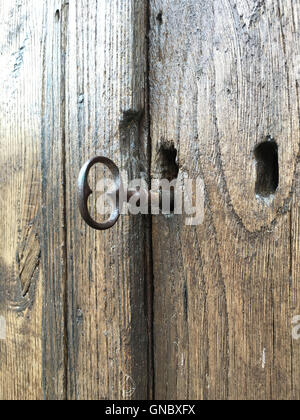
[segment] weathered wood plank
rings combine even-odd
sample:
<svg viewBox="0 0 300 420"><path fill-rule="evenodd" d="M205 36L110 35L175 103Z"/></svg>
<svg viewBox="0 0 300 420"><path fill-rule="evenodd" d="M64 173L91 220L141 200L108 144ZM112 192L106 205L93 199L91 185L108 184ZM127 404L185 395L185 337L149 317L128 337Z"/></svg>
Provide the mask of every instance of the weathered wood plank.
<svg viewBox="0 0 300 420"><path fill-rule="evenodd" d="M65 315L67 306L66 297L66 266L67 262L66 245L65 172L65 78L65 59L68 7L68 3L61 0L48 0L43 2L44 10L43 62L42 117L41 161L42 177L41 199L42 205L41 227L42 247L42 256L44 279L43 310L43 393L45 399L54 400L66 399L67 385L67 351L66 320Z"/></svg>
<svg viewBox="0 0 300 420"><path fill-rule="evenodd" d="M0 250L0 315L2 328L7 327L0 334L0 400L19 400L42 399L42 289L40 219L40 197L41 177L39 161L40 151L42 64L42 41L43 3L30 0L21 0L17 2L1 1L0 6L0 63L1 73L0 96L0 185L1 191L0 224L1 237Z"/></svg>
<svg viewBox="0 0 300 420"><path fill-rule="evenodd" d="M151 17L150 50L150 96L152 152L152 175L162 175L160 147L167 149L174 145L178 152L179 176L200 177L205 181L205 218L201 225L194 227L184 226L184 218L180 216L155 218L153 228L154 272L154 306L155 380L156 398L245 399L291 399L300 397L299 346L291 337L291 321L299 309L299 192L295 187L297 157L299 153L299 81L294 63L298 62L300 1L204 1L150 0ZM256 196L256 181L255 148L259 143L272 138L278 145L280 177L277 192L268 198Z"/></svg>
<svg viewBox="0 0 300 420"><path fill-rule="evenodd" d="M148 274L146 261L148 254L145 243L146 230L143 218L139 216L131 218L123 217L113 229L107 232L95 232L86 226L79 215L76 190L76 180L80 169L86 160L96 155L104 155L113 159L121 168L126 170L130 178L140 177L141 172L147 177L148 147L145 113L146 31L146 3L132 0L113 1L77 0L69 3L69 13L66 86L66 171L67 189L66 197L67 209L68 298L68 397L72 399L124 399L147 398L151 389L151 366L147 359L148 336L145 283ZM98 182L101 173L99 169L93 179ZM92 204L96 204L97 194Z"/></svg>
<svg viewBox="0 0 300 420"><path fill-rule="evenodd" d="M300 213L299 215L300 207L300 160L298 155L295 174L294 187L294 195L292 200L291 223L291 242L290 246L291 252L291 280L292 284L299 284L300 266ZM300 298L299 287L294 287L291 292L290 301L291 309L293 318L292 319L292 336L293 338L291 347L292 355L292 383L295 384L293 394L293 399L299 400L299 375L300 355L299 346L300 348L300 306L299 302ZM300 115L299 91L300 75L300 64L299 66L297 76L298 84L297 82L298 96L298 111Z"/></svg>

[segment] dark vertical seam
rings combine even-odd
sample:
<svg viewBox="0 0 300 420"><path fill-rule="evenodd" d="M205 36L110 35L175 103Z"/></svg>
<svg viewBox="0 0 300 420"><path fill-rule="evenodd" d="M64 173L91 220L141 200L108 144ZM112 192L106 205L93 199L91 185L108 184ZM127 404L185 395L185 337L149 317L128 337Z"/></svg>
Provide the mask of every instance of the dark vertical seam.
<svg viewBox="0 0 300 420"><path fill-rule="evenodd" d="M95 29L95 34L94 32L95 37L94 41L95 43L94 60L95 67L95 88L94 95L95 103L94 101L95 107L95 129L93 133L92 142L92 149L95 147L99 129L98 124L98 114L96 105L98 100L98 94L97 71L97 49L98 31L98 27L97 23L98 19L98 1L96 0L95 15L95 23L94 21ZM99 383L99 373L101 369L100 355L99 348L99 342L97 339L96 344L96 349L97 355L96 355L97 387ZM94 273L98 272L97 271L97 255L96 246L94 246L93 254L94 252L93 267ZM95 295L96 299L95 304L98 309L98 285L96 280L95 285ZM96 331L99 331L99 320L96 316ZM100 400L100 392L98 397ZM96 150L95 155L96 157ZM96 245L96 239L95 242Z"/></svg>
<svg viewBox="0 0 300 420"><path fill-rule="evenodd" d="M68 398L68 344L69 340L68 333L68 275L68 264L67 241L67 216L66 212L67 206L66 193L67 195L66 180L66 126L65 122L66 112L66 65L67 43L67 37L69 17L69 3L62 3L61 34L61 84L60 88L61 90L60 94L61 98L61 119L62 141L61 149L62 157L62 178L63 200L63 257L64 265L63 280L64 284L63 291L63 300L64 328L64 394L63 396L66 401Z"/></svg>
<svg viewBox="0 0 300 420"><path fill-rule="evenodd" d="M145 272L146 290L147 320L148 324L148 399L150 400L155 399L155 375L154 352L154 273L153 236L153 231L152 216L151 213L146 217L147 221L145 225L145 231L147 248L146 250L148 262L147 267L149 273ZM152 148L151 127L150 90L150 41L151 19L151 1L147 0L146 11L146 27L147 34L146 39L146 72L145 89L146 93L145 98L145 109L147 128L147 152L148 174L148 182L151 189L151 183L152 173L151 169L152 165Z"/></svg>

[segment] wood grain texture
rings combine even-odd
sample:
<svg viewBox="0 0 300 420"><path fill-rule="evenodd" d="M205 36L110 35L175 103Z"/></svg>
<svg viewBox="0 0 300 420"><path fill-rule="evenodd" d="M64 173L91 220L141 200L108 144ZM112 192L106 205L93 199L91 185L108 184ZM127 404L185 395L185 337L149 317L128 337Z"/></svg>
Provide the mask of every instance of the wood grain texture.
<svg viewBox="0 0 300 420"><path fill-rule="evenodd" d="M42 39L43 7L42 2L34 2L30 0L21 0L17 2L1 1L0 6L0 63L1 73L0 96L0 186L1 190L0 221L1 242L0 247L0 315L6 326L6 338L0 340L0 400L19 399L26 400L42 398L42 291L40 220L40 197L41 179L39 162L41 119L42 53Z"/></svg>
<svg viewBox="0 0 300 420"><path fill-rule="evenodd" d="M68 398L73 399L126 399L147 398L151 392L151 364L147 357L149 337L147 318L147 294L148 259L149 253L145 239L147 234L145 221L141 216L131 217L122 217L114 228L106 232L97 232L90 229L82 220L79 213L76 192L76 181L80 168L87 160L96 155L104 155L114 160L122 170L126 170L130 179L142 176L146 177L148 172L147 122L145 117L146 97L146 30L147 26L146 3L132 0L113 1L95 0L84 1L76 0L69 3L69 18L67 38L66 77L66 176L68 284ZM90 182L94 191L101 172L99 168ZM100 197L95 194L91 207L94 215L96 200Z"/></svg>
<svg viewBox="0 0 300 420"><path fill-rule="evenodd" d="M23 0L10 7L1 4L0 15L3 22L1 37L1 67L4 71L1 105L1 141L2 231L4 240L1 249L1 323L6 322L8 339L0 341L1 348L0 399L53 399L145 398L151 396L152 385L150 297L151 286L150 239L149 223L141 217L127 218L112 231L102 235L87 229L78 212L76 182L80 167L86 160L98 152L114 158L121 168L127 169L130 178L148 176L148 127L146 107L146 30L147 26L146 3L129 1L78 1L66 2L62 0L36 2Z"/></svg>
<svg viewBox="0 0 300 420"><path fill-rule="evenodd" d="M0 332L0 399L90 399L300 399L300 342L292 338L293 318L299 315L300 229L299 81L300 77L300 51L299 44L300 0L148 0L19 0L15 2L2 1L0 5L0 66L1 70L0 101L1 198L0 215L0 324L6 326L6 338ZM76 179L83 162L96 155L104 155L113 159L130 179L176 175L178 163L179 177L202 178L205 185L205 218L199 226L185 226L185 216L158 216L153 218L140 216L124 216L109 232L94 232L84 224L78 211ZM278 144L280 176L277 192L269 197L259 197L255 191L257 171L254 147L271 138ZM93 189L103 172L98 168L90 178ZM90 204L94 214L98 195L94 194ZM154 303L152 308L152 284L154 280Z"/></svg>
<svg viewBox="0 0 300 420"><path fill-rule="evenodd" d="M161 176L159 149L174 146L178 152L179 176L201 177L205 184L205 221L197 227L185 226L184 216L154 218L153 225L154 275L154 325L155 397L161 399L300 399L299 344L291 338L292 318L300 312L299 289L299 196L297 164L299 156L299 70L294 64L298 62L300 1L242 1L220 0L208 1L150 0L150 101L152 152L152 176ZM277 193L267 199L259 197L255 194L256 172L254 153L256 145L271 137L278 143L280 178Z"/></svg>
<svg viewBox="0 0 300 420"><path fill-rule="evenodd" d="M65 162L65 55L68 6L61 0L43 1L44 10L43 57L42 119L41 142L41 175L42 179L41 198L42 205L41 220L42 255L44 279L42 336L43 340L43 398L49 400L61 400L66 399L67 391L67 366L66 303L67 263L66 247Z"/></svg>

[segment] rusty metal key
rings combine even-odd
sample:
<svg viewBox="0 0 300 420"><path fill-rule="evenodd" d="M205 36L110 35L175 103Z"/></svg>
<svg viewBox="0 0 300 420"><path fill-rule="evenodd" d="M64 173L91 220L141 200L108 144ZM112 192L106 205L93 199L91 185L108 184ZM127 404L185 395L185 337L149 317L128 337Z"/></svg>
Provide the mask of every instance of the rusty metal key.
<svg viewBox="0 0 300 420"><path fill-rule="evenodd" d="M129 189L125 192L119 169L115 163L110 158L99 156L91 159L85 163L80 172L78 180L78 188L79 210L84 221L92 228L96 230L106 230L112 228L117 222L120 216L120 212L123 206L124 201L129 202L134 196L136 205L142 202L147 202L150 210L150 205L152 210L161 210L163 201L162 192L149 191L143 188L137 189ZM102 223L96 222L91 216L88 207L88 200L93 192L90 187L88 181L88 177L91 169L98 163L102 164L107 167L113 176L114 188L113 190L106 193L107 196L113 198L112 203L114 204L109 219ZM172 189L168 193L164 192L164 196L169 195L168 199L170 203L170 211L172 211L174 207L174 193Z"/></svg>

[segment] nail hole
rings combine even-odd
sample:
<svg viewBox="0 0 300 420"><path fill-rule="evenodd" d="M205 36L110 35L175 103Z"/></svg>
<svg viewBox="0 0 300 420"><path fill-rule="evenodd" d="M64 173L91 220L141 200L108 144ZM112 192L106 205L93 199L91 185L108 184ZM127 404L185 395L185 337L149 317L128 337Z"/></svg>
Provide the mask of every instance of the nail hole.
<svg viewBox="0 0 300 420"><path fill-rule="evenodd" d="M256 194L262 197L268 197L276 192L279 185L279 174L278 151L278 146L276 142L269 136L266 141L258 145L255 149L254 153L256 161L257 176L256 183Z"/></svg>
<svg viewBox="0 0 300 420"><path fill-rule="evenodd" d="M55 16L55 20L58 22L60 19L60 11L58 10L56 10Z"/></svg>
<svg viewBox="0 0 300 420"><path fill-rule="evenodd" d="M159 13L156 18L159 23L162 24L163 22L163 16L162 12L159 12Z"/></svg>
<svg viewBox="0 0 300 420"><path fill-rule="evenodd" d="M177 151L173 144L169 145L161 145L159 152L159 163L161 170L161 175L163 179L166 179L171 182L172 180L177 179L179 171L179 167L177 163Z"/></svg>

